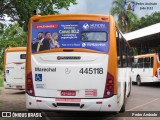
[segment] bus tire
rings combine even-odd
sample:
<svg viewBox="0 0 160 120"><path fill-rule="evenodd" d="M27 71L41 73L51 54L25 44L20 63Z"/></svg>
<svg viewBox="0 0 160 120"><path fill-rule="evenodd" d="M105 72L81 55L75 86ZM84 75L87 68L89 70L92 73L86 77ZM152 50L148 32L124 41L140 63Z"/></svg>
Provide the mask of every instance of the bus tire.
<svg viewBox="0 0 160 120"><path fill-rule="evenodd" d="M142 85L140 76L137 76L137 85L140 86Z"/></svg>
<svg viewBox="0 0 160 120"><path fill-rule="evenodd" d="M130 79L130 85L129 92L127 96L128 97L129 97L131 93L131 89L132 83Z"/></svg>
<svg viewBox="0 0 160 120"><path fill-rule="evenodd" d="M126 98L126 85L125 85L124 98L123 97L124 101L123 99L123 104L121 108L120 113L124 113L125 112L125 108Z"/></svg>

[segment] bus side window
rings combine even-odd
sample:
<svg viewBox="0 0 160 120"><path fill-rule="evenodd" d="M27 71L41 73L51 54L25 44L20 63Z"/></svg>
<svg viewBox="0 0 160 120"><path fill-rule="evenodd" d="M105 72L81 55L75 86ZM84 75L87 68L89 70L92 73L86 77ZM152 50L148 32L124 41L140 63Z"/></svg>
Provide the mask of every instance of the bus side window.
<svg viewBox="0 0 160 120"><path fill-rule="evenodd" d="M128 65L127 60L128 55L127 57L127 43L126 45L125 40L121 34L118 30L117 28L116 32L116 36L117 48L117 54L118 62L118 66L122 68L125 67L129 66Z"/></svg>
<svg viewBox="0 0 160 120"><path fill-rule="evenodd" d="M154 58L152 56L150 61L151 65L150 65L152 69L153 67Z"/></svg>
<svg viewBox="0 0 160 120"><path fill-rule="evenodd" d="M128 55L127 57L127 46L125 42L123 36L122 39L122 54L123 58L122 56L123 62L122 60L123 64L123 67L127 67L128 65L127 61L128 63L127 59ZM120 33L120 35L121 35L121 34Z"/></svg>
<svg viewBox="0 0 160 120"><path fill-rule="evenodd" d="M137 58L134 58L134 61L132 66L133 68L137 68L138 60Z"/></svg>
<svg viewBox="0 0 160 120"><path fill-rule="evenodd" d="M120 60L121 66L119 66L123 68L123 43L121 34L118 32L119 40L119 50Z"/></svg>
<svg viewBox="0 0 160 120"><path fill-rule="evenodd" d="M132 67L134 61L133 50L132 48L129 48L129 54L128 52L129 56L129 61L130 59L129 67Z"/></svg>
<svg viewBox="0 0 160 120"><path fill-rule="evenodd" d="M132 65L132 49L127 46L126 47L126 51L127 63L127 67L131 67Z"/></svg>
<svg viewBox="0 0 160 120"><path fill-rule="evenodd" d="M118 30L116 30L116 38L117 52L117 59L118 67L121 67L121 52L119 51L121 51L120 47L121 49L120 45L119 34Z"/></svg>
<svg viewBox="0 0 160 120"><path fill-rule="evenodd" d="M20 54L20 59L26 59L26 54Z"/></svg>
<svg viewBox="0 0 160 120"><path fill-rule="evenodd" d="M144 68L150 68L150 57L146 57L148 58L144 58Z"/></svg>
<svg viewBox="0 0 160 120"><path fill-rule="evenodd" d="M138 68L143 68L143 58L139 58L138 61Z"/></svg>

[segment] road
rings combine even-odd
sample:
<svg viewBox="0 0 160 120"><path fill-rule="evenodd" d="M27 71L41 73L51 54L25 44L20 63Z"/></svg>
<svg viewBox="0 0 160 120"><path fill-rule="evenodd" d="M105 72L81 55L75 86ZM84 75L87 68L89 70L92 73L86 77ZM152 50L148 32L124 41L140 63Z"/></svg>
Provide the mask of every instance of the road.
<svg viewBox="0 0 160 120"><path fill-rule="evenodd" d="M126 106L126 110L129 111L160 111L160 84L146 84L142 86L138 86L134 84L133 83L131 96L127 99ZM45 119L49 120L51 119L49 116L53 116L52 117L53 120L88 120L86 119L93 120L137 120L151 120L149 119L155 120L159 120L160 118L156 117L132 117L123 117L124 116L125 116L127 112L123 114L115 114L107 113L83 112L51 112L53 113L47 112L47 114L45 113L42 114L49 117L45 118ZM10 90L6 90L2 88L1 87L0 94L0 111L26 111L25 104L25 93L24 91ZM3 119L1 120L5 120L7 119ZM121 117L117 117L120 116L122 116Z"/></svg>

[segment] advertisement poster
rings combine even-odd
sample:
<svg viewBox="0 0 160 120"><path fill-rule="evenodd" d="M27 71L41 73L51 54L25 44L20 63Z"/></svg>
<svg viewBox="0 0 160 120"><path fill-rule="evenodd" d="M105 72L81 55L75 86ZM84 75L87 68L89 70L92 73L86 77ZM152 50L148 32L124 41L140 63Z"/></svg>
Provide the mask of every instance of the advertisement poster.
<svg viewBox="0 0 160 120"><path fill-rule="evenodd" d="M46 50L57 48L82 48L99 51L102 52L108 52L108 37L109 25L107 22L87 21L58 21L54 22L45 22L34 24L32 26L32 53L41 51Z"/></svg>

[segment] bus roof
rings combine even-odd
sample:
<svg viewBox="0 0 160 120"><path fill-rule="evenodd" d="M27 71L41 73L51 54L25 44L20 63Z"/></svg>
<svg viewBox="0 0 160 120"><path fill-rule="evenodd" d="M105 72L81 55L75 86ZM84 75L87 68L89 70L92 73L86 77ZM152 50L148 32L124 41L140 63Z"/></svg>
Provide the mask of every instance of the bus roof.
<svg viewBox="0 0 160 120"><path fill-rule="evenodd" d="M96 14L59 14L57 15L45 15L43 16L39 15L35 15L31 17L31 20L33 20L32 22L34 23L47 21L51 21L64 20L89 20L104 21L102 22L107 21L109 21L111 17L112 19L113 17L112 15Z"/></svg>
<svg viewBox="0 0 160 120"><path fill-rule="evenodd" d="M5 52L15 52L26 51L26 47L8 47Z"/></svg>
<svg viewBox="0 0 160 120"><path fill-rule="evenodd" d="M133 56L136 58L149 57L153 57L157 54L156 53L153 53L149 54L139 55Z"/></svg>

